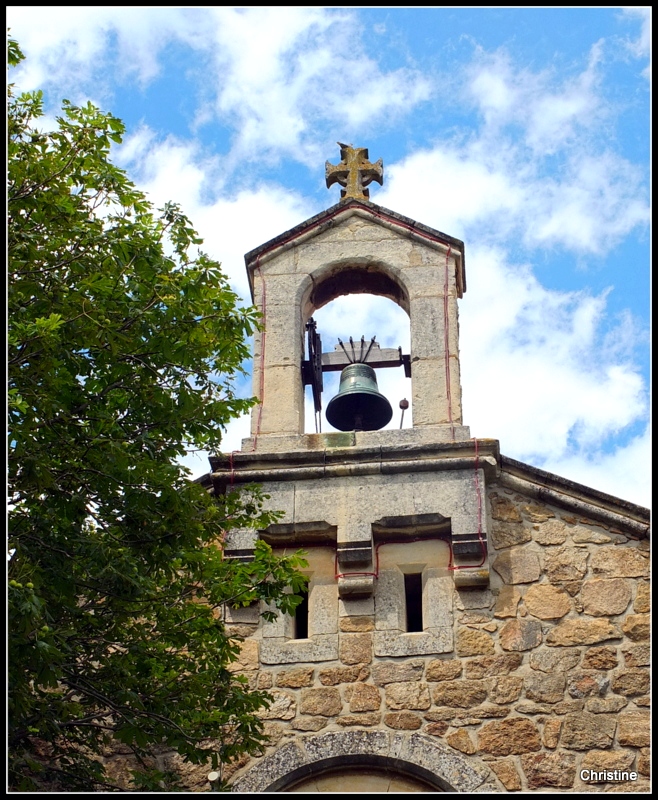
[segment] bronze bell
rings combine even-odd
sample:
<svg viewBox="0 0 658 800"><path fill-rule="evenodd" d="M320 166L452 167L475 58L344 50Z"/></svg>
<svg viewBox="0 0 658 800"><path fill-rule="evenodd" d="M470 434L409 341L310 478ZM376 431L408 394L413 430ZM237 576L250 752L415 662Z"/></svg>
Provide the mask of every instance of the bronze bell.
<svg viewBox="0 0 658 800"><path fill-rule="evenodd" d="M386 397L379 393L374 368L362 363L353 363L342 369L338 394L329 402L326 412L327 421L335 428L342 431L368 431L381 429L391 420L393 412L390 404Z"/></svg>

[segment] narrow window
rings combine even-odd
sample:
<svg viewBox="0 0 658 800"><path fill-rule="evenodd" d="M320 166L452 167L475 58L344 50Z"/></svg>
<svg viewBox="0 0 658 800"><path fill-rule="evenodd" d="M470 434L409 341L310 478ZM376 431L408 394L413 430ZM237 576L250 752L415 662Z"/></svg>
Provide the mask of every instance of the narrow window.
<svg viewBox="0 0 658 800"><path fill-rule="evenodd" d="M404 574L405 590L406 612L407 632L423 632L422 605L422 573Z"/></svg>
<svg viewBox="0 0 658 800"><path fill-rule="evenodd" d="M295 608L295 622L294 639L308 639L308 619L309 613L308 594L308 590L304 590L299 592L302 597L302 602Z"/></svg>

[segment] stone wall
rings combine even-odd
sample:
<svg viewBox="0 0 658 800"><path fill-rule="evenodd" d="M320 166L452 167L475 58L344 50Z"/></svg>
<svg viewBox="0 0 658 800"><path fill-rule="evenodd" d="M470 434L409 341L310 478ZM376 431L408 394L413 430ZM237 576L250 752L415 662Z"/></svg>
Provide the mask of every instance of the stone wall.
<svg viewBox="0 0 658 800"><path fill-rule="evenodd" d="M438 739L454 751L489 767L498 792L553 788L565 791L647 790L649 770L649 556L647 540L635 541L619 532L533 501L495 484L488 493L492 577L490 590L455 591L454 650L436 657L378 658L374 654L375 615L340 615L338 658L332 662L262 666L258 660L258 628L245 642L242 669L254 686L268 689L276 700L264 717L271 740L270 752L301 736L353 728L416 732ZM637 782L583 782L581 770L638 772Z"/></svg>
<svg viewBox="0 0 658 800"><path fill-rule="evenodd" d="M649 791L649 541L630 538L619 531L532 500L494 483L488 489L487 500L491 574L490 589L453 590L453 643L449 651L431 655L388 657L376 656L376 600L341 600L330 592L330 556L320 547L310 560L324 593L318 607L327 631L335 626L336 650L311 649L306 663L262 663L268 640L255 608L233 617L232 630L245 639L235 671L247 676L250 686L268 690L275 700L263 716L270 744L262 757L244 759L228 768L238 791L261 790L275 774L310 757L303 752L342 756L346 735L375 738L382 753L422 752L421 764L434 757L448 786L467 779L460 791ZM160 765L179 768L189 790L206 791L208 767L184 766L175 754L163 754ZM582 781L581 770L637 772L634 782Z"/></svg>

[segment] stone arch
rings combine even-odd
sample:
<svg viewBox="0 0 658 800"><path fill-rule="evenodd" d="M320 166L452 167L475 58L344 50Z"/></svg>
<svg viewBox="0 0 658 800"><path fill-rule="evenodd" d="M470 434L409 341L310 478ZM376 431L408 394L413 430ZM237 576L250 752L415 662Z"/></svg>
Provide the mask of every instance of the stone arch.
<svg viewBox="0 0 658 800"><path fill-rule="evenodd" d="M273 753L263 758L233 782L232 792L276 792L285 791L306 777L322 774L339 766L377 767L412 777L439 791L464 792L480 791L491 787L491 774L488 768L474 759L465 756L426 734L388 731L352 730L302 736L281 746Z"/></svg>
<svg viewBox="0 0 658 800"><path fill-rule="evenodd" d="M381 296L391 300L398 305L409 315L410 311L409 293L401 271L385 263L369 259L361 261L353 259L339 260L326 264L309 275L311 283L305 282L302 305L304 322L317 310L340 296L356 294L371 294Z"/></svg>

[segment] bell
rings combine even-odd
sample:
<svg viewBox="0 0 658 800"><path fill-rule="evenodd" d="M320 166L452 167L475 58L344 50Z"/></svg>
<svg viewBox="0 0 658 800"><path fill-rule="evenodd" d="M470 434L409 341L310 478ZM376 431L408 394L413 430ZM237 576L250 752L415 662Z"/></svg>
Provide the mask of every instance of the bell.
<svg viewBox="0 0 658 800"><path fill-rule="evenodd" d="M327 420L335 428L342 431L368 431L381 429L391 420L393 412L389 401L378 390L374 368L362 363L352 363L342 370L338 394L329 402L326 413Z"/></svg>

